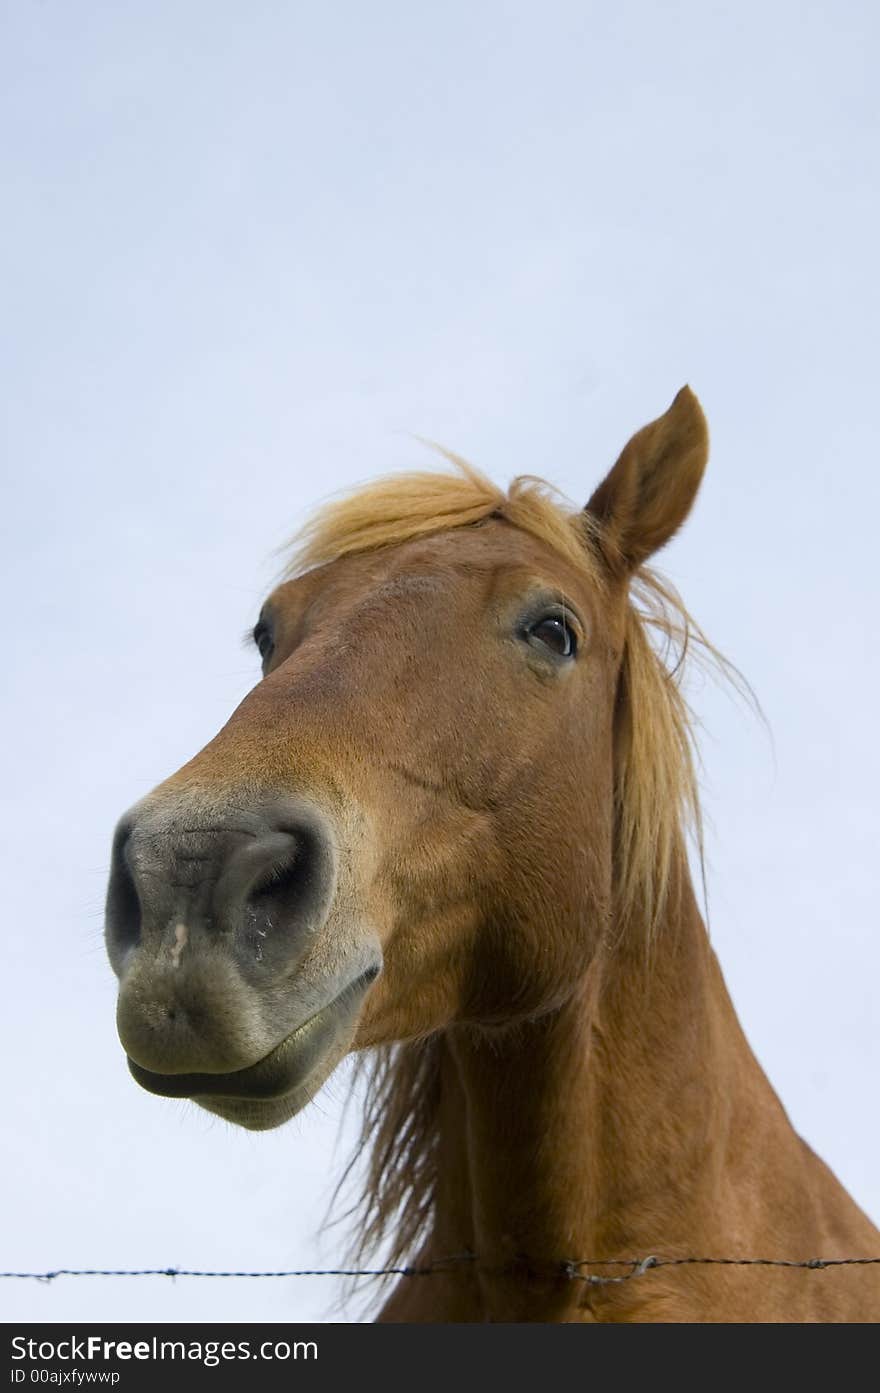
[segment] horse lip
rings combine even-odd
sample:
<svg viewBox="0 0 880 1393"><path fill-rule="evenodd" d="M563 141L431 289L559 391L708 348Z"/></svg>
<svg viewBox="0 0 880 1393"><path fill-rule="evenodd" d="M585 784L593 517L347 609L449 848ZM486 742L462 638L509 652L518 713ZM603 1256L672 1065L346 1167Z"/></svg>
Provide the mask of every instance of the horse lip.
<svg viewBox="0 0 880 1393"><path fill-rule="evenodd" d="M378 974L379 966L372 966L346 986L332 999L298 1026L266 1055L255 1063L240 1070L224 1073L161 1074L146 1069L127 1056L128 1067L134 1079L145 1089L160 1096L195 1099L207 1097L237 1099L251 1101L280 1099L302 1085L324 1057L340 1030L354 1018L367 990Z"/></svg>

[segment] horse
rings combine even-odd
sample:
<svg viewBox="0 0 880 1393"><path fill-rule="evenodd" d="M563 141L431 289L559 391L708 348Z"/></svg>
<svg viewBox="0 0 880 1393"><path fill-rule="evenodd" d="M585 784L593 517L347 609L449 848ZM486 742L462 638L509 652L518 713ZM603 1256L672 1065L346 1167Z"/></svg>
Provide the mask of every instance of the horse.
<svg viewBox="0 0 880 1393"><path fill-rule="evenodd" d="M708 428L697 397L685 386L665 413L633 436L583 509L564 503L543 480L521 475L505 492L454 455L443 468L383 479L328 504L308 522L252 633L264 675L206 747L123 816L115 833L107 898L106 946L119 983L117 1028L133 1079L153 1094L186 1098L248 1130L276 1128L305 1107L348 1053L371 1069L362 1140L369 1156L359 1234L364 1252L383 1243L389 1266L402 1269L377 1318L415 1322L860 1321L880 1318L880 1233L795 1130L745 1039L708 938L688 854L689 832L700 828L692 717L679 681L687 649L721 660L672 588L647 564L688 518L708 460ZM856 1258L864 1263L810 1271L810 1262Z"/></svg>

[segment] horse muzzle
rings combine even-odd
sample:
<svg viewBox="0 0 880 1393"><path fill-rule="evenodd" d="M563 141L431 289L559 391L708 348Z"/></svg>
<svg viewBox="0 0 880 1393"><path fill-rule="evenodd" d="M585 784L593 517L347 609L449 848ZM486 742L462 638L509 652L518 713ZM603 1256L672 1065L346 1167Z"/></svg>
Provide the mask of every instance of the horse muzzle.
<svg viewBox="0 0 880 1393"><path fill-rule="evenodd" d="M132 1075L147 1090L168 1097L187 1097L233 1121L257 1128L279 1125L308 1101L352 1043L364 997L383 966L378 939L337 909L339 852L334 826L313 800L285 797L253 803L159 790L124 816L116 832L107 901L106 939L109 958L121 982L116 1022Z"/></svg>

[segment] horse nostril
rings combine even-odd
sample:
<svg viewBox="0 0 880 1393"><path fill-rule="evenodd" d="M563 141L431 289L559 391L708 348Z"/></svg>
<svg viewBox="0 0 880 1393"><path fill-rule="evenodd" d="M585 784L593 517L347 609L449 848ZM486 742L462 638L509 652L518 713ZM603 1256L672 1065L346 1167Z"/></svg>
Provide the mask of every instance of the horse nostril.
<svg viewBox="0 0 880 1393"><path fill-rule="evenodd" d="M160 806L135 809L120 822L114 842L106 912L106 945L112 965L120 979L132 970L137 958L149 970L174 979L174 992L186 989L190 978L200 974L206 953L230 956L242 974L255 984L293 969L326 919L335 893L337 857L332 827L320 811L305 802L288 800L249 809L237 807L227 819L218 809L210 822L188 807L170 816Z"/></svg>
<svg viewBox="0 0 880 1393"><path fill-rule="evenodd" d="M250 863L252 878L244 891L239 920L238 946L246 962L273 964L290 959L292 948L297 955L304 947L313 913L314 885L320 853L310 830L304 827L290 832L274 832L249 848L245 860Z"/></svg>
<svg viewBox="0 0 880 1393"><path fill-rule="evenodd" d="M336 855L333 835L321 812L306 804L283 802L254 813L249 833L219 854L209 898L201 907L215 939L226 941L244 975L286 972L304 955L315 931L323 924L336 889Z"/></svg>
<svg viewBox="0 0 880 1393"><path fill-rule="evenodd" d="M119 975L130 951L140 943L141 935L142 913L140 900L127 856L130 832L128 827L121 823L114 839L105 915L105 935L108 953L113 968Z"/></svg>
<svg viewBox="0 0 880 1393"><path fill-rule="evenodd" d="M303 849L294 844L287 853L276 858L259 875L247 894L247 903L254 905L259 905L294 889L303 867Z"/></svg>

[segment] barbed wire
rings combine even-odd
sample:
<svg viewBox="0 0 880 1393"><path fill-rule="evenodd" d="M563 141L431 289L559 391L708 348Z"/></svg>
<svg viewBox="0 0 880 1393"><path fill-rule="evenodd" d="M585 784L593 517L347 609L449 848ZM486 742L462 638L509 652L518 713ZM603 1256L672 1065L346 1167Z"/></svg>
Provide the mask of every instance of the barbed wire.
<svg viewBox="0 0 880 1393"><path fill-rule="evenodd" d="M250 1270L206 1270L171 1267L135 1269L61 1268L42 1272L26 1271L1 1271L0 1279L35 1280L47 1284L61 1277L145 1277L220 1279L274 1279L320 1277L354 1278L417 1277L440 1275L462 1264L477 1265L478 1257L469 1252L438 1259L423 1265L370 1268ZM550 1268L550 1273L569 1280L577 1280L589 1285L600 1286L625 1283L662 1268L692 1266L754 1267L809 1270L814 1271L840 1267L880 1265L880 1257L816 1258L800 1260L753 1257L662 1256L648 1255L639 1258L589 1259L561 1262ZM583 1270L596 1267L627 1267L628 1271L614 1276Z"/></svg>

